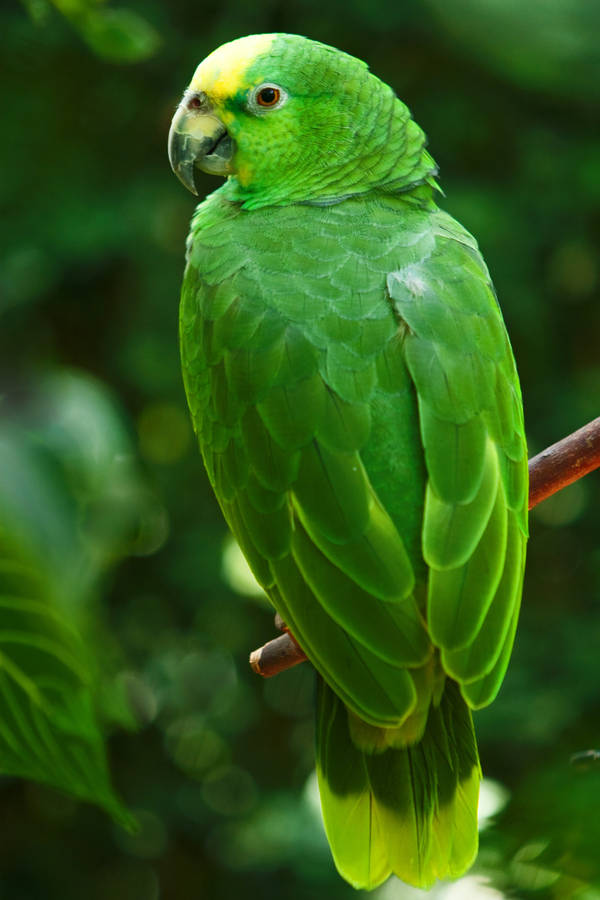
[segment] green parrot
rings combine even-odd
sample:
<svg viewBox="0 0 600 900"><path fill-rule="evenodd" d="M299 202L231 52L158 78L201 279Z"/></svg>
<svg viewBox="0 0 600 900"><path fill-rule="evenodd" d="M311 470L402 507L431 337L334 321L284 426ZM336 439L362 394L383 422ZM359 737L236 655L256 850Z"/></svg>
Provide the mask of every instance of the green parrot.
<svg viewBox="0 0 600 900"><path fill-rule="evenodd" d="M172 169L194 194L198 170L226 176L227 181L198 206L192 221L180 308L181 355L187 399L208 475L226 520L264 591L317 671L316 760L325 829L338 871L356 888L373 889L392 873L418 888L465 873L476 855L480 766L470 711L490 704L500 688L512 648L520 604L527 533L528 472L520 390L511 347L485 264L471 235L436 205L436 167L406 106L360 60L303 36L265 34L241 38L217 49L199 65L174 116L168 143Z"/></svg>

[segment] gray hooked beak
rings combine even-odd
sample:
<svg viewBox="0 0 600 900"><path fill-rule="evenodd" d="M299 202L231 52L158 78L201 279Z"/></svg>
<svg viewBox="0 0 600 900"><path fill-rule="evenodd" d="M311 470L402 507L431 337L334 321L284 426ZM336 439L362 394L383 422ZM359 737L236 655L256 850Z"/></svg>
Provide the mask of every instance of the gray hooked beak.
<svg viewBox="0 0 600 900"><path fill-rule="evenodd" d="M212 174L227 175L232 172L232 161L235 145L223 123L215 114L205 94L191 91L186 92L173 117L168 140L168 151L170 163L174 172L188 190L198 196L195 179L197 169Z"/></svg>

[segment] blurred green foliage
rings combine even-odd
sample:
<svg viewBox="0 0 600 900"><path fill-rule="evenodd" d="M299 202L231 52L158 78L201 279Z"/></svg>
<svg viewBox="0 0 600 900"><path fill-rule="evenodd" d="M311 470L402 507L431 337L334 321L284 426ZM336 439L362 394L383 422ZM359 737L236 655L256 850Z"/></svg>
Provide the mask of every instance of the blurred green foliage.
<svg viewBox="0 0 600 900"><path fill-rule="evenodd" d="M95 636L86 642L92 597L106 560L120 553L124 532L143 511L142 496L132 463L132 453L103 389L86 379L63 373L47 377L37 388L21 395L18 410L5 409L0 429L0 643L0 764L2 773L39 780L101 805L126 827L134 823L110 787L100 721L104 714L109 721L120 706L118 718L125 725L131 719L124 696L119 703L103 704L103 679L111 680L110 670L98 671L88 643L99 648L101 643Z"/></svg>
<svg viewBox="0 0 600 900"><path fill-rule="evenodd" d="M139 62L153 55L160 44L159 34L147 20L131 9L104 7L101 0L22 0L32 20L40 26L45 25L51 15L53 7L67 19L93 51L101 58L114 63Z"/></svg>
<svg viewBox="0 0 600 900"><path fill-rule="evenodd" d="M282 30L307 34L360 56L409 103L440 166L445 207L477 235L492 272L519 361L532 454L597 415L600 392L600 132L598 125L600 5L582 0L521 3L510 0L350 0L205 4L135 0L94 3L83 0L31 0L0 11L4 45L0 268L0 481L2 593L27 602L0 601L15 620L13 632L47 634L43 652L27 640L0 645L13 664L36 674L36 684L0 677L0 758L6 775L0 783L5 834L0 846L0 895L21 900L187 900L201 896L354 897L335 874L320 825L312 769L312 674L305 665L263 683L248 670L247 653L273 634L271 614L243 572L205 478L189 425L178 368L177 305L185 237L193 203L170 173L164 145L172 112L197 62L221 42L250 32ZM600 765L571 767L570 755L600 746L600 480L592 474L534 512L522 620L511 667L498 701L476 716L488 799L495 814L485 821L477 867L463 883L431 893L437 897L600 898ZM139 829L131 834L93 806L53 790L70 782L70 789L121 816L120 796L137 817ZM392 881L377 891L378 900L407 900L421 894ZM107 735L113 789L107 781L102 735ZM10 736L20 728L19 753L10 755ZM47 785L20 780L16 775L35 776ZM57 764L48 773L49 745Z"/></svg>

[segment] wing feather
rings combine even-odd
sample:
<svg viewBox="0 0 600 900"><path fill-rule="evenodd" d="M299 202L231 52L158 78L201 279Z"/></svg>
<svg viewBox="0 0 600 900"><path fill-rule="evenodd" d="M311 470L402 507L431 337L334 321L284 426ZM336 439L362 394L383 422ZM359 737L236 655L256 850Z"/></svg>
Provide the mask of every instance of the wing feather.
<svg viewBox="0 0 600 900"><path fill-rule="evenodd" d="M519 387L511 349L487 271L474 243L455 222L440 214L443 224L433 247L421 263L413 261L387 277L388 290L395 310L404 328L404 355L417 392L421 433L428 473L422 533L423 555L430 568L427 603L427 620L433 643L441 649L442 663L450 675L459 681L464 698L474 707L490 702L499 688L510 655L522 587L524 551L527 532L527 458Z"/></svg>
<svg viewBox="0 0 600 900"><path fill-rule="evenodd" d="M522 537L515 515L509 511L508 515L507 542L503 573L494 597L476 637L465 647L459 650L443 650L442 655L442 664L449 675L462 683L467 684L487 676L498 661L511 625L515 606L514 601L522 576L524 550Z"/></svg>

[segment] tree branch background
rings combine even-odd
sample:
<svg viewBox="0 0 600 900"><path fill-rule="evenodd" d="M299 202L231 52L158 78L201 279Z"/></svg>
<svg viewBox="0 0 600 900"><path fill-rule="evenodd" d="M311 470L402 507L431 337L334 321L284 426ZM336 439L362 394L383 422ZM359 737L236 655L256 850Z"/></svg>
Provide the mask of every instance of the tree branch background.
<svg viewBox="0 0 600 900"><path fill-rule="evenodd" d="M514 0L408 0L394 4L353 0L200 4L185 0L127 0L97 3L32 0L0 9L4 70L0 241L1 549L20 573L41 599L69 625L53 633L53 647L73 664L57 673L79 689L80 706L53 716L49 687L41 708L30 688L30 716L9 720L21 748L0 787L5 832L0 847L0 895L31 900L185 900L207 893L217 897L355 898L333 869L314 803L311 669L301 665L265 682L250 671L246 655L268 635L273 618L232 548L194 445L181 384L177 343L177 309L185 236L194 204L170 173L164 144L174 106L198 61L221 42L246 33L287 29L324 40L360 56L403 97L428 135L446 196L442 204L477 236L493 277L520 369L531 455L598 416L600 389L600 145L598 134L600 6L581 0L528 5ZM600 745L600 546L600 477L592 473L533 509L524 605L513 659L500 696L476 717L489 804L498 812L481 832L481 853L470 881L431 896L549 898L600 898L600 770L574 771L570 756ZM130 835L95 806L18 776L18 766L56 757L43 722L47 721L74 751L53 768L119 818L124 804L138 816L140 831ZM18 687L0 665L1 748ZM393 882L377 891L378 900L414 900L416 894ZM108 738L108 770L101 755ZM206 176L207 193L218 184Z"/></svg>

